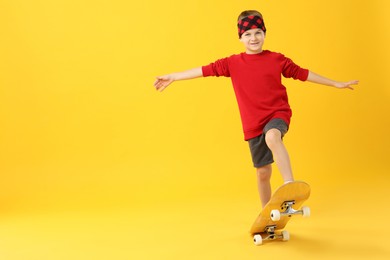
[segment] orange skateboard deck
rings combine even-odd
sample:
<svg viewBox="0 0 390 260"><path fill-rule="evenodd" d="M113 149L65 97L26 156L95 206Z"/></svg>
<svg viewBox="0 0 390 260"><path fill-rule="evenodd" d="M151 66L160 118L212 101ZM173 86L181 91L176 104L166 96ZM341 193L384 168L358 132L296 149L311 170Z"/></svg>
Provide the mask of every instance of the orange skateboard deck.
<svg viewBox="0 0 390 260"><path fill-rule="evenodd" d="M302 215L306 217L310 216L310 209L307 207L303 207L299 209L302 205L310 196L310 186L306 183L302 181L295 181L284 184L275 191L270 200L256 219L250 230L251 236L252 234L256 245L260 245L265 240L271 240L280 239L284 241L289 240L289 234L286 230L278 234L274 232L280 230L284 228L293 215Z"/></svg>

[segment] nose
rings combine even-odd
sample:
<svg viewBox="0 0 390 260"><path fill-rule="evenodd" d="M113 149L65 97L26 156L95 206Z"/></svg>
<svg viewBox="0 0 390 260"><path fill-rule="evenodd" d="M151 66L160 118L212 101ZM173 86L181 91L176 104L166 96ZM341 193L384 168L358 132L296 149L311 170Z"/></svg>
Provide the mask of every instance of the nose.
<svg viewBox="0 0 390 260"><path fill-rule="evenodd" d="M252 34L250 38L250 40L254 41L254 40L258 39L257 38L255 34Z"/></svg>

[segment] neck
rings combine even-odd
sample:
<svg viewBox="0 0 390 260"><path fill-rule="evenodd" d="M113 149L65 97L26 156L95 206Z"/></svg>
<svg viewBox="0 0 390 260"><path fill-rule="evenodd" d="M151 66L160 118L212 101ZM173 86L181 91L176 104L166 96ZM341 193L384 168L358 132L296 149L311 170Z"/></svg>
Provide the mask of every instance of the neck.
<svg viewBox="0 0 390 260"><path fill-rule="evenodd" d="M261 50L256 51L246 50L246 54L259 54L263 52L262 48Z"/></svg>

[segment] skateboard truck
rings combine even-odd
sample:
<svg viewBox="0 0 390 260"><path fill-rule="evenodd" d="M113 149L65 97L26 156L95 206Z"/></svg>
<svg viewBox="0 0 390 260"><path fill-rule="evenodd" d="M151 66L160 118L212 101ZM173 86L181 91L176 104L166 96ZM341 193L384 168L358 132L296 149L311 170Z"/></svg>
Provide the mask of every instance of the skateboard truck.
<svg viewBox="0 0 390 260"><path fill-rule="evenodd" d="M272 220L273 221L279 221L281 217L282 216L286 216L290 217L293 215L303 215L303 217L309 217L310 215L310 208L304 206L303 208L299 210L295 210L292 206L296 203L295 202L294 200L291 201L286 201L281 204L280 209L283 211L276 210L272 210L270 213L270 217Z"/></svg>
<svg viewBox="0 0 390 260"><path fill-rule="evenodd" d="M285 230L280 233L279 234L275 233L276 225L272 225L265 227L264 232L267 235L264 237L263 238L259 232L259 234L255 234L253 238L254 240L255 245L261 245L263 241L272 240L277 240L288 241L290 237L289 234L290 233L286 230Z"/></svg>

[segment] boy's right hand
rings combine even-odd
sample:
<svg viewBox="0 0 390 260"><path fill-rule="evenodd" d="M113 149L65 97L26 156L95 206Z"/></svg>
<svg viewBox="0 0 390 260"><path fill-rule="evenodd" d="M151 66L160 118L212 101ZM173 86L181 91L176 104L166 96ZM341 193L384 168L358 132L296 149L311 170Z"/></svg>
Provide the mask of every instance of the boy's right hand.
<svg viewBox="0 0 390 260"><path fill-rule="evenodd" d="M181 72L178 72L165 75L156 77L156 81L154 83L156 90L161 92L162 91L174 81L190 79L201 77L203 74L202 69L201 67L197 67L192 69Z"/></svg>
<svg viewBox="0 0 390 260"><path fill-rule="evenodd" d="M165 76L160 76L156 77L156 82L155 80L154 85L156 89L156 90L161 92L174 81L173 77L169 75L163 75Z"/></svg>

